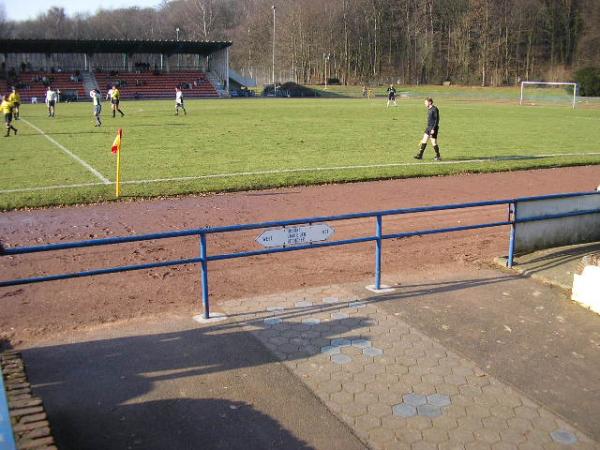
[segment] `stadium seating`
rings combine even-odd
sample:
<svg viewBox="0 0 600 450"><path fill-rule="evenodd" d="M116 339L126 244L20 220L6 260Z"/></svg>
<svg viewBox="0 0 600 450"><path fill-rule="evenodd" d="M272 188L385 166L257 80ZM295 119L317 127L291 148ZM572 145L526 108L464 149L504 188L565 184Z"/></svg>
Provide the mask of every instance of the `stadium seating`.
<svg viewBox="0 0 600 450"><path fill-rule="evenodd" d="M149 99L174 98L176 86L180 86L186 98L217 98L218 94L204 72L178 72L154 74L150 72L139 73L121 72L111 74L107 72L96 72L95 76L101 91L104 95L112 85L120 86L122 99Z"/></svg>
<svg viewBox="0 0 600 450"><path fill-rule="evenodd" d="M114 73L104 72L98 72L94 74L101 91L104 95L113 84L120 85L122 99L169 99L174 98L176 86L181 86L185 98L215 98L219 97L215 88L208 79L205 73L190 71L186 72L162 73L156 75L150 72L141 73L123 72ZM62 99L81 100L86 101L90 99L86 93L82 81L72 81L73 73L63 72L59 73L29 72L21 74L18 80L11 83L24 85L18 89L23 103L29 103L33 97L37 97L39 103L44 103L47 86L43 80L48 80L53 87L60 90ZM2 91L6 93L10 91L11 82L2 82Z"/></svg>
<svg viewBox="0 0 600 450"><path fill-rule="evenodd" d="M68 99L74 101L84 96L84 88L80 77L78 82L73 80L74 73L64 72L56 73L34 72L21 73L17 81L13 80L12 84L17 86L20 94L22 103L29 103L35 96L41 104L44 102L48 83L54 88L60 90L62 99ZM4 92L10 92L11 83L6 82Z"/></svg>

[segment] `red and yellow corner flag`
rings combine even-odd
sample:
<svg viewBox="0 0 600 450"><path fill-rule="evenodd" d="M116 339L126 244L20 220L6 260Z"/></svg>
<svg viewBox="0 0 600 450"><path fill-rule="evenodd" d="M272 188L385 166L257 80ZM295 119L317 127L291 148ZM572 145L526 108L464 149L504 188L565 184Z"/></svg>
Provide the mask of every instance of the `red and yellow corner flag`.
<svg viewBox="0 0 600 450"><path fill-rule="evenodd" d="M115 139L113 143L111 151L117 155L116 180L116 197L119 197L120 193L120 184L121 180L120 171L121 144L122 138L122 130L123 129L119 128Z"/></svg>
<svg viewBox="0 0 600 450"><path fill-rule="evenodd" d="M120 152L121 146L122 132L122 128L118 129L117 135L113 143L112 148L112 153L116 154Z"/></svg>

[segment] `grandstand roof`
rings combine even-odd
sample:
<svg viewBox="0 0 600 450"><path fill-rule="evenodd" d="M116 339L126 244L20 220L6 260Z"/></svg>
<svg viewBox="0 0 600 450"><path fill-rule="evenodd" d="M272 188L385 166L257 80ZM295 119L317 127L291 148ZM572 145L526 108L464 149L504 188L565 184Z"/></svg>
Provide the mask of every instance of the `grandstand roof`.
<svg viewBox="0 0 600 450"><path fill-rule="evenodd" d="M103 53L152 53L169 55L174 54L194 54L207 55L215 51L226 48L232 45L232 41L192 41L182 40L178 41L170 40L159 41L141 40L80 40L46 39L0 39L0 53L10 54L21 53L84 53L88 54Z"/></svg>

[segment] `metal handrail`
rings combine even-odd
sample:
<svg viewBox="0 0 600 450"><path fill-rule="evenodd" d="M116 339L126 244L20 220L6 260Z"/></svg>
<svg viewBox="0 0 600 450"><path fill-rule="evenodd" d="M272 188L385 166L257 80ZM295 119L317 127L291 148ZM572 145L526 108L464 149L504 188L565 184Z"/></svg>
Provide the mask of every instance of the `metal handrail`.
<svg viewBox="0 0 600 450"><path fill-rule="evenodd" d="M381 283L382 241L389 239L399 239L411 237L464 231L511 225L508 266L512 266L514 253L515 225L519 223L532 222L600 213L600 209L592 209L520 219L516 215L516 207L519 202L556 199L565 199L600 194L600 192L592 191L498 200L396 209L286 220L193 229L140 235L97 239L82 241L5 249L4 255L18 255L41 252L119 244L183 237L198 236L200 241L200 257L123 266L44 276L0 281L0 287L12 286L123 272L190 264L201 264L202 299L205 319L210 317L208 282L208 262L287 252L372 242L376 242L375 281L375 288L380 289ZM376 218L376 235L356 238L247 251L208 255L206 235L297 225L359 219ZM387 234L383 234L383 217L388 216L473 208L499 205L508 205L508 220L470 225Z"/></svg>

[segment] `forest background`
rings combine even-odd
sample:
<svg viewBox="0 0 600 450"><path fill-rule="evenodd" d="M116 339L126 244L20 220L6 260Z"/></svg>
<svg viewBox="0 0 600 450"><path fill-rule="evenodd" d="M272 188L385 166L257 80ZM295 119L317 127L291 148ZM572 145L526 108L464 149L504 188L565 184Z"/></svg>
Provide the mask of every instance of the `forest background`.
<svg viewBox="0 0 600 450"><path fill-rule="evenodd" d="M155 8L134 8L98 11L92 14L67 15L64 9L53 6L33 20L15 22L6 20L6 11L0 8L0 38L122 39L175 40L177 27L180 40L233 40L229 64L244 75L254 77L261 83L272 81L273 41L275 49L275 81L292 81L304 84L320 84L326 79L338 80L343 84L378 84L392 82L402 84L436 84L448 81L458 84L488 86L516 85L523 80L571 80L578 69L600 66L600 0L230 0L174 0L163 2Z"/></svg>

